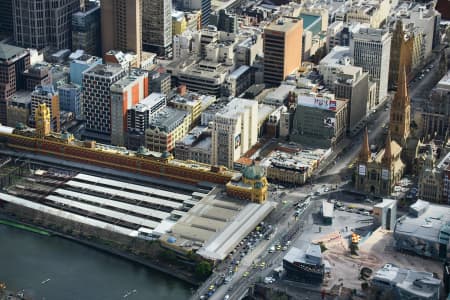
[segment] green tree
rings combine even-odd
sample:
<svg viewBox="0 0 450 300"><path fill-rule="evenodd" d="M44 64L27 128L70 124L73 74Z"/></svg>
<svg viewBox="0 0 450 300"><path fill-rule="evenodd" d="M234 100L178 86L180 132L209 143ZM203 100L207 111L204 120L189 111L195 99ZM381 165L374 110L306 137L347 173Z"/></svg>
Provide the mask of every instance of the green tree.
<svg viewBox="0 0 450 300"><path fill-rule="evenodd" d="M212 268L210 263L206 261L202 261L198 263L195 268L195 273L197 277L201 278L205 278L209 276L211 274Z"/></svg>

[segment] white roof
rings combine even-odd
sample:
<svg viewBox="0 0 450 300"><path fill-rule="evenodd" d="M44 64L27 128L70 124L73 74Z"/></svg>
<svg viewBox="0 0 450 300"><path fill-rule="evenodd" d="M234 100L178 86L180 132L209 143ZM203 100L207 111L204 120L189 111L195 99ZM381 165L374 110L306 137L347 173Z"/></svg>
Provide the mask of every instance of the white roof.
<svg viewBox="0 0 450 300"><path fill-rule="evenodd" d="M91 184L83 183L71 180L72 181L67 182L66 185L78 188L84 189L101 193L106 194L113 195L125 198L146 202L151 204L164 206L172 208L179 208L183 205L181 203L168 200L162 199L157 198L124 191L111 188L108 188Z"/></svg>
<svg viewBox="0 0 450 300"><path fill-rule="evenodd" d="M162 220L170 216L170 214L166 212L161 211L140 206L130 204L118 201L110 200L105 198L101 198L96 196L89 195L63 189L58 189L53 192L65 197L67 196L71 198L80 199L80 200L98 204L101 206L108 206L135 213L142 215L144 215Z"/></svg>
<svg viewBox="0 0 450 300"><path fill-rule="evenodd" d="M93 219L62 210L57 208L51 207L14 196L4 193L0 193L0 199L7 202L22 206L61 218L70 220L72 221L90 225L91 226L118 233L129 236L135 235L135 231L121 226Z"/></svg>
<svg viewBox="0 0 450 300"><path fill-rule="evenodd" d="M50 195L46 197L46 201L47 200L70 207L77 208L89 212L119 220L138 225L143 226L150 228L155 228L160 224L157 222L119 212L109 209L102 208L97 206L87 204L70 200L58 196Z"/></svg>
<svg viewBox="0 0 450 300"><path fill-rule="evenodd" d="M125 183L121 181L113 180L99 177L80 173L73 178L75 179L79 179L92 182L93 183L97 183L110 186L117 188L118 187L125 187L126 189L136 191L140 193L144 193L152 195L159 196L164 198L182 201L187 200L191 198L191 196L158 189L129 183Z"/></svg>
<svg viewBox="0 0 450 300"><path fill-rule="evenodd" d="M0 133L5 134L12 134L14 130L14 128L6 126L4 126L0 124Z"/></svg>

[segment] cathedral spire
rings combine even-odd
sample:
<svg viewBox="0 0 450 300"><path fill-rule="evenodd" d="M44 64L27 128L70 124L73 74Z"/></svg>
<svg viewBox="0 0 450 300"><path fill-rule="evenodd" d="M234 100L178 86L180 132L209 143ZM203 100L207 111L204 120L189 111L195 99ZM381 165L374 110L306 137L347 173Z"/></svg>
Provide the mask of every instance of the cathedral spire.
<svg viewBox="0 0 450 300"><path fill-rule="evenodd" d="M369 144L368 131L366 126L364 134L362 147L359 156L359 160L362 161L366 162L369 161L370 157L370 151Z"/></svg>
<svg viewBox="0 0 450 300"><path fill-rule="evenodd" d="M382 163L385 165L390 166L392 161L392 157L391 140L391 135L389 130L386 139L385 147L385 151L382 158Z"/></svg>
<svg viewBox="0 0 450 300"><path fill-rule="evenodd" d="M396 100L397 104L403 107L409 104L410 100L408 92L408 86L407 81L406 68L404 64L401 64L401 68L399 74L397 91L396 92L394 100L395 102Z"/></svg>

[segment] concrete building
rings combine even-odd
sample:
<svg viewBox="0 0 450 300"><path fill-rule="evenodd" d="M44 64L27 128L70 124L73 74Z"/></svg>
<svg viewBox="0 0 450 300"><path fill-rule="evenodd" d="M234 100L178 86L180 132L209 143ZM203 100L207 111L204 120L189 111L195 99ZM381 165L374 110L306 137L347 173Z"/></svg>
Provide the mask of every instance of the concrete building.
<svg viewBox="0 0 450 300"><path fill-rule="evenodd" d="M0 2L0 36L4 35L5 36L10 36L13 31L13 11L12 7L13 1L11 0L5 0Z"/></svg>
<svg viewBox="0 0 450 300"><path fill-rule="evenodd" d="M100 6L95 1L88 1L85 5L80 7L80 10L72 15L72 51L80 49L84 50L88 54L98 56L102 56L101 47L101 26Z"/></svg>
<svg viewBox="0 0 450 300"><path fill-rule="evenodd" d="M34 121L34 117L38 108L41 104L45 104L49 110L51 130L55 132L60 132L60 109L59 96L58 92L54 89L52 85L47 86L37 86L35 90L31 94L31 111L32 123L37 124L35 119Z"/></svg>
<svg viewBox="0 0 450 300"><path fill-rule="evenodd" d="M373 210L373 214L376 220L377 224L379 224L382 229L387 230L394 230L397 219L397 200L383 198L383 201L374 205Z"/></svg>
<svg viewBox="0 0 450 300"><path fill-rule="evenodd" d="M297 101L297 108L294 117L293 125L292 129L291 140L299 143L305 146L316 146L324 149L335 147L344 137L346 133L348 121L348 100L340 99L336 99L333 94L321 94L309 93L311 94L299 95Z"/></svg>
<svg viewBox="0 0 450 300"><path fill-rule="evenodd" d="M70 62L70 79L71 83L76 84L82 86L83 82L83 72L89 68L93 66L102 64L103 62L102 58L94 56L88 55L83 55L77 59Z"/></svg>
<svg viewBox="0 0 450 300"><path fill-rule="evenodd" d="M350 131L360 124L367 114L368 102L368 94L369 86L368 73L363 71L361 67L345 66L341 69L341 72L336 75L336 80L334 84L334 92L336 97L349 100L348 105L348 112L349 114L347 128Z"/></svg>
<svg viewBox="0 0 450 300"><path fill-rule="evenodd" d="M449 240L448 236L450 217L450 210L448 206L433 204L422 200L418 200L410 206L409 214L401 217L397 220L394 232L395 246L397 250L416 253L417 255L429 257L433 259L445 259L449 257Z"/></svg>
<svg viewBox="0 0 450 300"><path fill-rule="evenodd" d="M20 123L26 125L28 125L30 119L31 105L31 93L26 91L18 91L14 96L7 107L7 114L8 116L7 125L15 128Z"/></svg>
<svg viewBox="0 0 450 300"><path fill-rule="evenodd" d="M193 125L199 123L202 112L204 111L212 104L216 101L216 97L208 95L204 95L193 92L186 92L184 86L178 87L179 93L170 98L169 105L177 109L182 110L188 112L191 118L190 123Z"/></svg>
<svg viewBox="0 0 450 300"><path fill-rule="evenodd" d="M22 75L25 70L29 68L30 62L30 53L24 49L0 43L0 124L7 124L7 107L8 103L12 98L17 89L23 85L23 79Z"/></svg>
<svg viewBox="0 0 450 300"><path fill-rule="evenodd" d="M226 79L223 89L222 96L229 96L236 97L240 95L244 92L251 86L253 82L252 77L252 71L250 67L245 65L242 65L231 73Z"/></svg>
<svg viewBox="0 0 450 300"><path fill-rule="evenodd" d="M419 174L418 187L418 198L422 200L431 202L436 203L442 203L443 189L443 175L441 171L436 168L436 160L431 146L429 146L427 151L425 160ZM443 204L448 204L444 202Z"/></svg>
<svg viewBox="0 0 450 300"><path fill-rule="evenodd" d="M116 82L125 76L126 76L126 72L118 65L104 65L100 64L92 67L83 72L83 105L84 115L86 120L84 136L96 140L108 142L111 142L111 92L110 87Z"/></svg>
<svg viewBox="0 0 450 300"><path fill-rule="evenodd" d="M371 28L380 28L385 23L386 19L389 15L391 7L391 2L388 0L373 0L371 1L358 1L351 6L346 13L347 22L364 23L370 25Z"/></svg>
<svg viewBox="0 0 450 300"><path fill-rule="evenodd" d="M230 33L237 33L238 29L238 21L237 23L238 18L237 15L231 14L226 11L227 10L221 9L216 12L212 12L210 15L209 24L210 25L216 26L219 31L222 31Z"/></svg>
<svg viewBox="0 0 450 300"><path fill-rule="evenodd" d="M400 268L392 264L385 264L382 268L375 272L371 281L372 290L371 292L376 299L406 299L429 300L436 300L440 299L441 280L435 277L433 273Z"/></svg>
<svg viewBox="0 0 450 300"><path fill-rule="evenodd" d="M411 24L418 29L422 33L424 49L424 57L427 58L431 54L433 49L440 44L440 39L439 26L441 19L441 14L433 8L434 6L425 5L421 3L413 3L415 4L407 7L406 3L398 7L398 17L402 19L403 24L407 25Z"/></svg>
<svg viewBox="0 0 450 300"><path fill-rule="evenodd" d="M342 46L335 46L320 62L318 67L320 74L322 74L325 85L331 89L333 89L337 78L337 74L341 73L343 68L348 66L352 67L351 58L350 48Z"/></svg>
<svg viewBox="0 0 450 300"><path fill-rule="evenodd" d="M187 27L187 22L184 13L185 12L173 10L172 13L172 36L175 37L176 35L180 35L186 31Z"/></svg>
<svg viewBox="0 0 450 300"><path fill-rule="evenodd" d="M325 267L322 258L320 245L316 244L309 244L303 249L292 247L288 252L283 259L283 267L287 274L286 275L289 280L318 284L323 281L325 274Z"/></svg>
<svg viewBox="0 0 450 300"><path fill-rule="evenodd" d="M281 146L270 154L260 162L260 166L263 166L266 170L267 178L272 182L276 182L286 184L300 185L305 184L312 174L314 170L318 167L321 160L326 158L327 151L323 149L292 149Z"/></svg>
<svg viewBox="0 0 450 300"><path fill-rule="evenodd" d="M171 79L170 74L166 73L161 73L157 71L153 71L149 72L149 93L156 93L169 94L169 93L171 89Z"/></svg>
<svg viewBox="0 0 450 300"><path fill-rule="evenodd" d="M175 147L176 142L184 137L189 130L190 126L190 117L188 112L168 107L166 107L161 110L152 116L149 122L149 127L145 131L145 147L152 151L165 152L171 152Z"/></svg>
<svg viewBox="0 0 450 300"><path fill-rule="evenodd" d="M101 0L101 24L102 52L104 53L111 50L119 50L125 52L131 51L135 53L137 57L138 67L140 67L140 63L142 59L142 27L143 20L142 16L143 0Z"/></svg>
<svg viewBox="0 0 450 300"><path fill-rule="evenodd" d="M127 129L127 111L137 104L146 97L148 96L148 73L139 69L132 69L129 74L111 85L110 89L111 97L111 145L124 146L125 144L125 136Z"/></svg>
<svg viewBox="0 0 450 300"><path fill-rule="evenodd" d="M272 85L279 85L281 81L285 80L288 75L296 71L301 66L302 50L303 19L294 18L281 18L264 28L264 42L263 46L264 58L264 83Z"/></svg>
<svg viewBox="0 0 450 300"><path fill-rule="evenodd" d="M437 84L432 90L429 97L422 106L421 116L422 120L422 134L425 136L436 137L444 140L450 129L450 72L448 72Z"/></svg>
<svg viewBox="0 0 450 300"><path fill-rule="evenodd" d="M242 99L238 98L234 98L225 108L215 115L212 133L212 150L211 161L213 165L222 165L232 169L233 163L237 160L257 142L258 126L258 102L251 100Z"/></svg>
<svg viewBox="0 0 450 300"><path fill-rule="evenodd" d="M201 15L200 25L201 27L205 27L209 25L211 11L212 13L211 4L212 0L176 0L175 2L177 6L178 9L186 11L199 11Z"/></svg>
<svg viewBox="0 0 450 300"><path fill-rule="evenodd" d="M172 57L172 54L172 0L143 0L142 29L142 42L145 51L156 53L160 56Z"/></svg>
<svg viewBox="0 0 450 300"><path fill-rule="evenodd" d="M376 104L378 104L387 98L388 81L389 77L384 74L389 74L389 66L391 43L391 35L386 31L380 29L362 28L357 31L352 33L350 43L350 52L353 58L354 65L362 67L364 71L369 72L369 79L377 83L377 87Z"/></svg>
<svg viewBox="0 0 450 300"><path fill-rule="evenodd" d="M127 127L126 140L127 148L132 149L137 149L141 146L145 146L145 131L150 125L150 121L153 115L161 110L166 107L167 102L166 95L159 93L151 93L150 95L128 110L126 114L127 120Z"/></svg>
<svg viewBox="0 0 450 300"><path fill-rule="evenodd" d="M176 159L183 160L191 160L207 164L211 164L211 155L212 149L211 130L206 126L197 126L192 129L185 137L175 143L175 147L174 154Z"/></svg>
<svg viewBox="0 0 450 300"><path fill-rule="evenodd" d="M52 66L45 64L37 64L33 65L23 72L24 89L28 91L33 91L37 85L52 85L52 78L50 68Z"/></svg>
<svg viewBox="0 0 450 300"><path fill-rule="evenodd" d="M72 112L75 116L75 118L80 120L83 119L82 108L83 108L82 103L82 96L81 94L82 90L79 85L71 84L66 84L59 87L58 86L59 102L61 111Z"/></svg>
<svg viewBox="0 0 450 300"><path fill-rule="evenodd" d="M62 49L71 49L72 36L71 35L71 22L72 14L76 12L80 7L80 0L56 0L52 1L30 0L13 0L14 38L15 44L24 47L41 49L49 46L59 50Z"/></svg>

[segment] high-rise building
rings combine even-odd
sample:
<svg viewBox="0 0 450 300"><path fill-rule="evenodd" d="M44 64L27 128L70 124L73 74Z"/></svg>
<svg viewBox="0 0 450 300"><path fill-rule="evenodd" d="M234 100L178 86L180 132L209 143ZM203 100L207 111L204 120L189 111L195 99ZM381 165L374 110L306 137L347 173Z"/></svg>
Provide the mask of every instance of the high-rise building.
<svg viewBox="0 0 450 300"><path fill-rule="evenodd" d="M111 93L111 144L121 146L125 146L125 133L127 129L127 110L139 103L143 99L148 95L148 73L139 69L133 69L129 75L119 80L110 87Z"/></svg>
<svg viewBox="0 0 450 300"><path fill-rule="evenodd" d="M59 98L60 106L60 110L63 111L72 112L77 119L82 119L82 106L81 87L78 85L69 83L58 87Z"/></svg>
<svg viewBox="0 0 450 300"><path fill-rule="evenodd" d="M212 133L212 144L211 163L214 165L222 165L233 169L233 163L237 160L257 142L258 114L258 102L253 100L249 100L238 98L234 98L224 109L215 115Z"/></svg>
<svg viewBox="0 0 450 300"><path fill-rule="evenodd" d="M136 53L139 67L140 66L142 51L142 8L143 0L101 0L101 25L102 47L103 54L104 53L111 50L119 50L125 52L131 51Z"/></svg>
<svg viewBox="0 0 450 300"><path fill-rule="evenodd" d="M13 31L13 17L12 4L12 0L4 0L0 1L0 36L4 34L6 36L10 36Z"/></svg>
<svg viewBox="0 0 450 300"><path fill-rule="evenodd" d="M302 47L303 20L295 18L282 18L272 23L264 29L264 42L263 46L264 58L264 83L272 85L279 85L286 77L288 75L297 70L301 66Z"/></svg>
<svg viewBox="0 0 450 300"><path fill-rule="evenodd" d="M201 27L205 27L209 24L211 11L212 11L211 6L211 0L176 0L177 9L189 11L198 11L198 9L201 13Z"/></svg>
<svg viewBox="0 0 450 300"><path fill-rule="evenodd" d="M60 113L59 96L58 92L54 89L52 85L45 86L37 86L31 94L31 115L35 124L38 125L37 121L40 121L35 119L36 113L41 104L45 104L49 111L50 115L50 124L52 131L56 132L60 132Z"/></svg>
<svg viewBox="0 0 450 300"><path fill-rule="evenodd" d="M30 53L24 49L0 43L0 124L7 124L7 104L12 98L17 89L23 83L22 74L30 65Z"/></svg>
<svg viewBox="0 0 450 300"><path fill-rule="evenodd" d="M226 10L222 9L210 15L210 20L209 24L217 27L219 31L222 31L232 33L236 33L238 28L237 17L236 15L230 14L229 14Z"/></svg>
<svg viewBox="0 0 450 300"><path fill-rule="evenodd" d="M70 62L70 82L81 86L83 81L83 72L89 68L90 68L95 65L99 65L103 63L103 62L102 58L94 56L88 55L87 54L82 56L77 59Z"/></svg>
<svg viewBox="0 0 450 300"><path fill-rule="evenodd" d="M72 50L83 49L87 54L101 56L101 29L100 24L101 20L100 15L100 7L97 2L90 1L80 7L80 10L72 15Z"/></svg>
<svg viewBox="0 0 450 300"><path fill-rule="evenodd" d="M58 49L71 49L71 20L72 14L78 10L80 6L80 0L13 0L14 39L16 44L22 47L27 47L41 49L49 46Z"/></svg>
<svg viewBox="0 0 450 300"><path fill-rule="evenodd" d="M172 0L143 0L142 34L143 46L146 51L156 53L160 56L165 56L170 57L172 54Z"/></svg>
<svg viewBox="0 0 450 300"><path fill-rule="evenodd" d="M350 44L350 49L355 65L361 67L369 73L370 80L377 83L376 105L386 99L387 95L390 53L391 45L391 36L389 32L381 29L373 29L366 27L362 27L352 33Z"/></svg>
<svg viewBox="0 0 450 300"><path fill-rule="evenodd" d="M125 76L126 76L126 72L118 65L104 65L96 65L89 69L83 72L83 105L84 115L86 120L85 129L83 136L97 140L110 143L111 136L111 92L110 87L116 82Z"/></svg>

